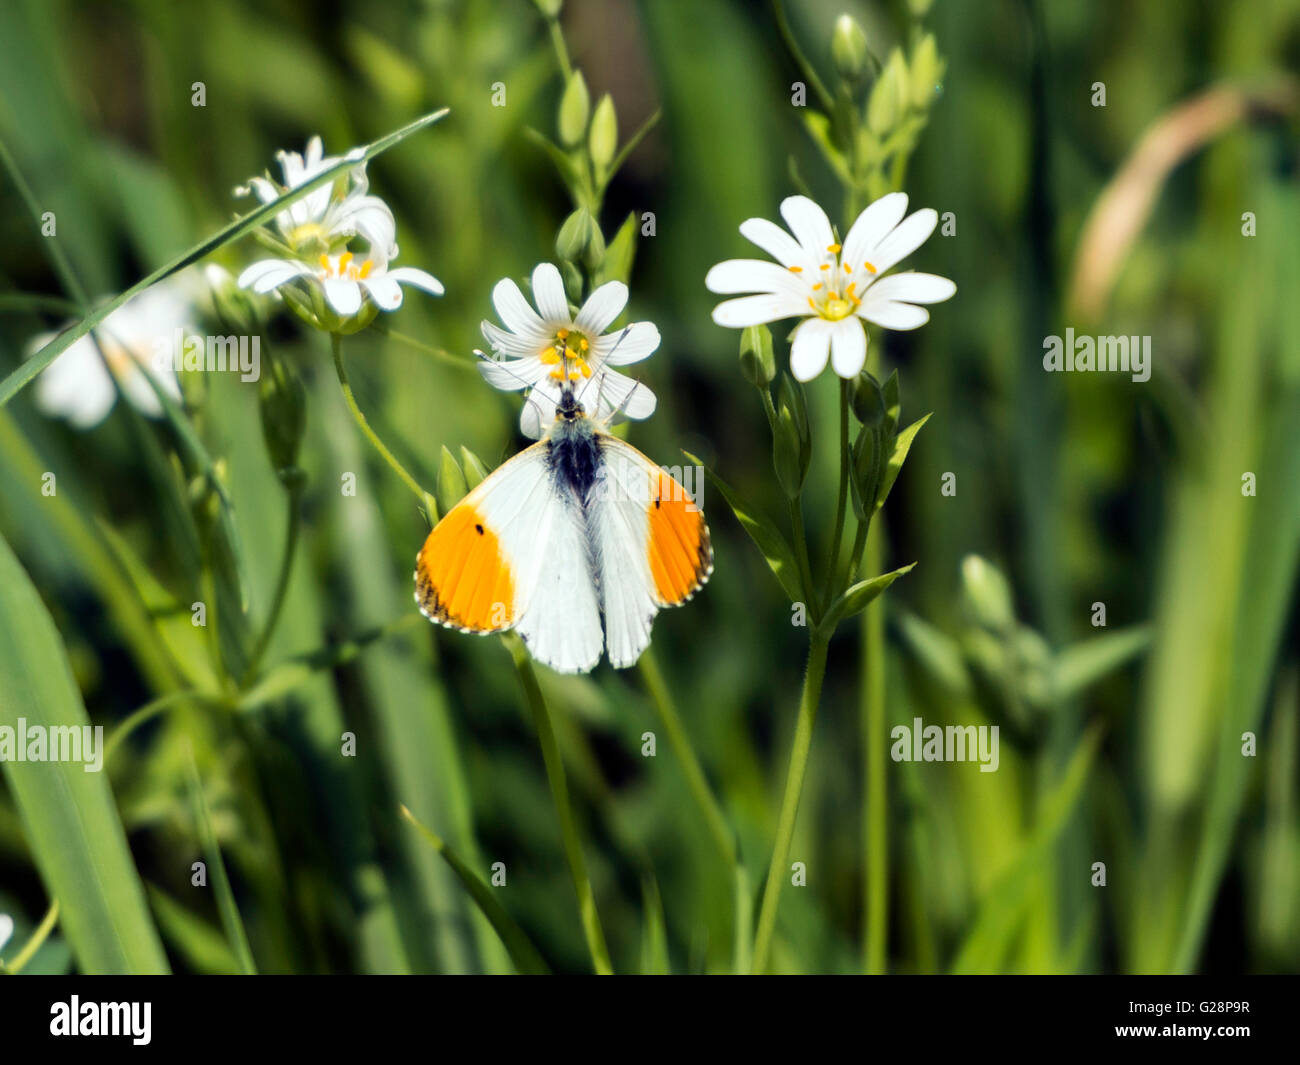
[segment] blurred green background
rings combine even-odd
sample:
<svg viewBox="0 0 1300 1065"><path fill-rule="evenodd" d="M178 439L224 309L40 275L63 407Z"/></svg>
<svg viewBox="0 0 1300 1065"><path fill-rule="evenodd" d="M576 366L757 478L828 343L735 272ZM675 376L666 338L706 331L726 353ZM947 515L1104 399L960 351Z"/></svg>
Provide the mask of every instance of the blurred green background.
<svg viewBox="0 0 1300 1065"><path fill-rule="evenodd" d="M954 214L955 234L934 236L910 261L959 284L922 331L885 336L883 366L899 370L906 422L932 411L886 508L886 565L921 564L887 596L889 723L999 723L1002 766L889 763L888 969L900 972L1295 971L1300 960L1300 670L1296 586L1300 533L1300 205L1296 145L1300 4L937 0L921 22L906 3L790 2L791 28L813 64L829 72L834 19L852 12L879 58L926 27L948 66L904 186L914 204ZM257 705L234 711L181 700L133 733L107 775L168 964L177 972L238 970L240 922L258 972L509 971L511 962L451 871L395 811L403 802L485 878L504 861L509 881L494 894L559 972L590 967L533 729L501 645L410 622L412 562L429 524L346 415L323 339L279 317L266 339L308 382L303 542L268 663L326 650ZM460 366L368 330L347 342L359 405L424 484L436 484L441 448L470 447L491 467L518 449L518 399L488 390L471 367L494 282L550 259L567 194L526 127L553 134L561 85L543 18L529 0L103 2L13 0L0 6L0 138L58 226L57 241L91 297L116 293L247 209L231 190L316 133L338 154L445 104L451 115L370 164L370 185L396 212L401 259L441 278L446 297L411 294L387 325L462 358ZM655 235L638 241L629 314L658 324L663 346L635 370L659 395L659 411L628 438L668 466L687 449L774 515L781 511L761 405L738 371L735 334L712 324L707 267L751 252L735 228L806 184L843 230L839 192L789 101L797 73L767 5L736 0L566 0L561 25L594 96L612 94L624 138L660 107L663 116L610 187L601 221L609 235L630 211L655 213ZM37 412L29 389L0 411L0 529L52 614L92 721L111 727L153 699L212 678L188 605L204 596L172 432L119 406L100 427L82 433ZM616 970L726 971L731 966L734 890L668 744L642 758L642 733L660 728L640 675L601 666L587 678L544 675ZM718 566L704 594L656 622L655 652L755 885L770 854L808 635L721 498L705 492ZM807 864L808 886L784 890L773 967L781 971L856 972L864 962L863 745L856 622L835 639L791 858ZM264 617L279 571L285 504L261 441L256 389L223 379L205 382L191 421L225 476L256 619ZM50 904L14 793L0 789L0 908L18 922L8 959ZM1043 337L1066 330L1152 337L1153 378L1042 372ZM0 288L67 298L38 229L6 176L0 218ZM0 375L16 367L30 338L69 317L11 299L0 314ZM834 453L815 455L810 534L824 543L833 506ZM190 876L216 841L241 922ZM825 376L807 388L821 443L834 439L836 383ZM27 969L87 968L56 929ZM234 273L259 253L247 239L215 256ZM343 471L359 473L355 498L337 490ZM58 496L41 496L41 472L57 472ZM339 756L344 731L356 733L357 757ZM396 621L352 655L338 649Z"/></svg>

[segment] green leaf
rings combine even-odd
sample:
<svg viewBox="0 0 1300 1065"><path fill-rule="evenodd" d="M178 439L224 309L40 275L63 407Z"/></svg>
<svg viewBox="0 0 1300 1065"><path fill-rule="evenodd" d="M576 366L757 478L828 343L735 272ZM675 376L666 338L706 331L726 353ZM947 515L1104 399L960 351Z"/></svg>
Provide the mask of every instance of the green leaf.
<svg viewBox="0 0 1300 1065"><path fill-rule="evenodd" d="M797 567L792 549L770 520L754 513L722 479L706 468L706 474L724 498L740 523L763 554L769 566L791 601L805 601L805 595L801 588ZM682 452L690 461L701 468L705 468L700 459L688 452Z"/></svg>
<svg viewBox="0 0 1300 1065"><path fill-rule="evenodd" d="M167 973L168 964L147 907L144 894L104 772L89 772L82 761L5 761L2 767L18 808L32 854L49 895L62 905L61 925L83 974ZM20 719L30 728L84 728L90 723L56 627L32 583L4 539L0 537L0 724L17 730Z"/></svg>
<svg viewBox="0 0 1300 1065"><path fill-rule="evenodd" d="M641 950L641 975L671 975L671 967L668 952L665 919L661 896L656 882L652 875L646 875L643 881L643 909L644 921Z"/></svg>
<svg viewBox="0 0 1300 1065"><path fill-rule="evenodd" d="M1066 647L1056 656L1053 665L1055 696L1060 699L1068 699L1089 687L1104 676L1116 670L1145 651L1151 643L1151 632L1148 626L1134 626L1085 640Z"/></svg>
<svg viewBox="0 0 1300 1065"><path fill-rule="evenodd" d="M445 108L426 115L359 150L352 151L338 163L322 171L311 180L239 218L213 236L201 242L95 309L77 324L57 336L0 382L0 407L4 406L56 358L76 341L87 334L118 308L153 284L204 258L218 249L238 239L274 217L279 211L309 195L314 189L333 181L361 163L371 159L393 147L414 133L438 121L448 113Z"/></svg>
<svg viewBox="0 0 1300 1065"><path fill-rule="evenodd" d="M470 869L440 837L422 823L403 804L400 808L403 816L418 830L449 865L482 913L497 933L519 972L526 975L549 974L548 967L532 943L497 900L492 891L474 871Z"/></svg>
<svg viewBox="0 0 1300 1065"><path fill-rule="evenodd" d="M927 414L901 431L895 436L892 450L888 460L882 484L878 492L876 504L877 511L882 507L892 488L906 459L915 436L932 415Z"/></svg>
<svg viewBox="0 0 1300 1065"><path fill-rule="evenodd" d="M627 217L606 249L604 260L594 284L598 285L613 280L628 282L634 261L638 231L637 216L633 211Z"/></svg>
<svg viewBox="0 0 1300 1065"><path fill-rule="evenodd" d="M858 582L833 601L819 627L821 632L828 638L840 621L862 611L901 576L911 571L915 566L916 562L887 573Z"/></svg>

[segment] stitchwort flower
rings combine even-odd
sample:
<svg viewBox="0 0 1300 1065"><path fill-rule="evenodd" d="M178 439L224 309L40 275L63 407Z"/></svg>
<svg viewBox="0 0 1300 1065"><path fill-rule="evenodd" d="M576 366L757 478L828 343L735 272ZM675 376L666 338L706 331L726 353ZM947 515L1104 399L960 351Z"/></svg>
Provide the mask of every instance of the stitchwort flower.
<svg viewBox="0 0 1300 1065"><path fill-rule="evenodd" d="M505 329L484 320L481 331L497 357L480 361L479 370L489 385L505 391L531 389L521 417L521 432L538 439L553 420L564 383L571 382L593 416L600 420L614 415L639 420L651 416L657 401L650 389L609 367L628 365L646 358L660 346L659 330L649 322L638 322L605 334L627 304L628 288L620 281L610 281L593 291L576 314L571 311L559 270L551 263L540 263L533 272L532 288L536 311L511 279L502 279L493 289L493 302Z"/></svg>
<svg viewBox="0 0 1300 1065"><path fill-rule="evenodd" d="M957 290L952 280L928 273L903 272L885 276L887 271L918 248L934 230L938 218L934 209L924 208L905 218L908 200L905 193L890 193L865 208L840 243L824 210L807 197L795 196L783 200L780 208L790 232L765 219L751 218L739 226L742 235L778 260L730 260L714 265L705 278L708 289L719 294L753 293L721 302L712 313L716 324L741 329L789 318L802 318L792 334L791 371L799 381L808 381L819 375L829 361L838 376L853 379L865 365L867 338L864 321L897 330L912 330L928 322L929 313L922 305L948 300Z"/></svg>

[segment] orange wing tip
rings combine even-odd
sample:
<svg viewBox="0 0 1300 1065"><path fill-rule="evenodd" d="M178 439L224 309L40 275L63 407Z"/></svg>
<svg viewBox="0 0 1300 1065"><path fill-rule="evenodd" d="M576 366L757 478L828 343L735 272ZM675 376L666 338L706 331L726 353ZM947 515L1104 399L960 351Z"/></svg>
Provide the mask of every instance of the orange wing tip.
<svg viewBox="0 0 1300 1065"><path fill-rule="evenodd" d="M474 509L462 504L451 511L429 535L417 557L415 573L415 600L423 615L436 623L459 632L484 635L506 631L514 626L512 576L501 555L499 543Z"/></svg>

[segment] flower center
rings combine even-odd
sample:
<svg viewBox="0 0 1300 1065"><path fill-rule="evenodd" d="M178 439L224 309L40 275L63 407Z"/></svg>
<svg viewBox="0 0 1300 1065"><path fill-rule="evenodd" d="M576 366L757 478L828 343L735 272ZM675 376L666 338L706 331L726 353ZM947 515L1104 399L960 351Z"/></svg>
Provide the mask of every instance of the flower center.
<svg viewBox="0 0 1300 1065"><path fill-rule="evenodd" d="M852 280L854 269L853 264L840 259L841 245L836 243L826 246L827 257L818 265L818 280L811 284L812 294L808 299L811 310L818 316L829 321L839 321L853 314L861 303L861 298L857 293L858 283ZM873 276L878 272L871 262L863 262L861 269ZM793 266L789 270L797 274L803 272L803 267Z"/></svg>
<svg viewBox="0 0 1300 1065"><path fill-rule="evenodd" d="M356 281L368 278L374 267L374 261L368 258L359 264L354 263L354 256L352 252L343 252L336 260L325 254L321 254L319 258L322 279L335 279Z"/></svg>
<svg viewBox="0 0 1300 1065"><path fill-rule="evenodd" d="M566 328L558 328L554 336L554 342L543 351L540 357L543 364L553 366L549 374L551 378L560 382L574 381L591 376L593 371L589 363L590 344L587 338L579 332Z"/></svg>
<svg viewBox="0 0 1300 1065"><path fill-rule="evenodd" d="M314 242L327 246L329 242L329 234L325 227L315 221L296 226L288 235L289 244L295 248Z"/></svg>

